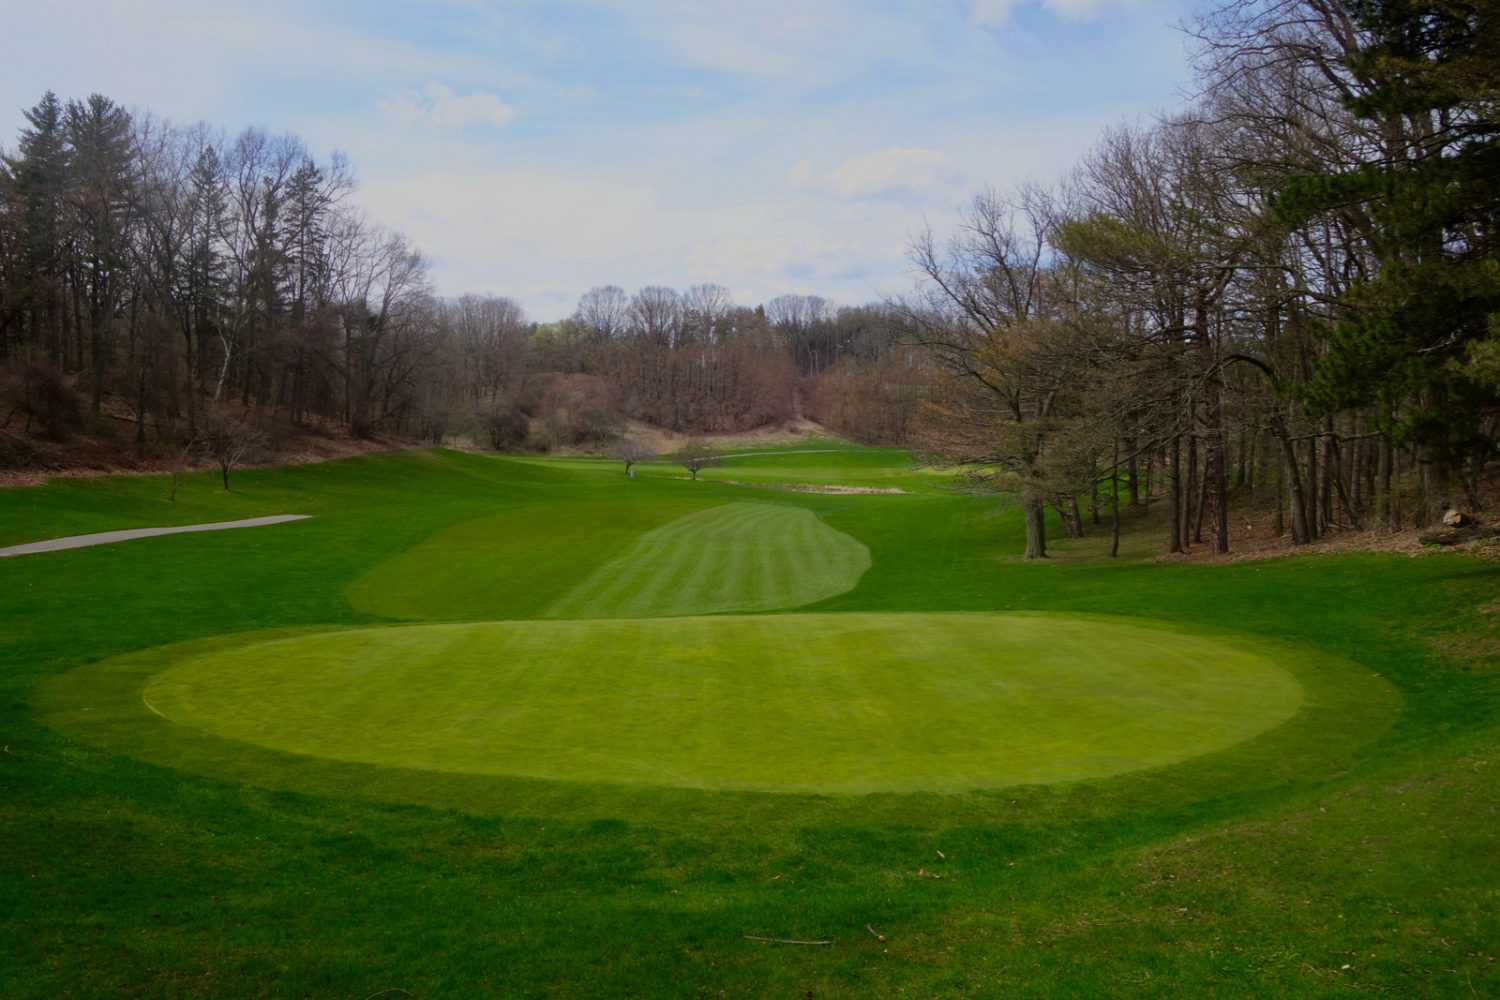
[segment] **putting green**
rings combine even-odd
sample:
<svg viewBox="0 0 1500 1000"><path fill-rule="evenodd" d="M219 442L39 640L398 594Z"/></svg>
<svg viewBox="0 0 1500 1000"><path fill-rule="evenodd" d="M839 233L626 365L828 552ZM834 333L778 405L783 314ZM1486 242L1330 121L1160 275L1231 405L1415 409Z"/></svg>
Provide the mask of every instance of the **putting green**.
<svg viewBox="0 0 1500 1000"><path fill-rule="evenodd" d="M609 621L521 621L353 629L233 644L177 662L147 683L143 699L160 716L218 736L296 753L348 761L453 772L709 788L815 792L952 791L1103 776L1177 761L1242 742L1292 717L1304 698L1297 680L1271 661L1214 640L1135 625L1047 615L939 614L842 614L683 618Z"/></svg>

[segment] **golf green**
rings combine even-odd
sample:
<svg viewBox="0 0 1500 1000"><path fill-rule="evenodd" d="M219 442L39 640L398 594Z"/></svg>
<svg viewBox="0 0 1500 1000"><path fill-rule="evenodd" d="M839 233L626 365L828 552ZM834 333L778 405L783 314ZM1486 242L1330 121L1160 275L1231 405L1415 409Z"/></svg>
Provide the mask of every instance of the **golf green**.
<svg viewBox="0 0 1500 1000"><path fill-rule="evenodd" d="M1304 701L1299 682L1274 662L1221 641L1132 624L1055 615L967 614L725 616L616 620L492 622L361 628L270 639L249 637L180 660L152 678L143 692L147 707L172 721L232 740L324 758L438 771L707 788L810 792L954 791L1095 777L1171 763L1240 743L1289 719Z"/></svg>

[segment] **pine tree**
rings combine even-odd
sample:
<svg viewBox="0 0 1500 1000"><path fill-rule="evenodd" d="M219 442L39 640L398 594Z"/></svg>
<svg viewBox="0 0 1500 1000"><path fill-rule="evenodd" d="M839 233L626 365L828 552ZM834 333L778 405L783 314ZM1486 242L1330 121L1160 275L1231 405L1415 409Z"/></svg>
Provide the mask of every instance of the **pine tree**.
<svg viewBox="0 0 1500 1000"><path fill-rule="evenodd" d="M1426 520L1436 519L1447 501L1448 481L1464 459L1481 458L1495 446L1479 432L1481 410L1495 398L1468 363L1475 347L1492 337L1493 319L1500 311L1500 261L1496 260L1497 222L1500 218L1500 126L1494 102L1500 87L1500 28L1495 0L1342 0L1342 5L1364 32L1367 43L1347 61L1351 76L1365 85L1343 99L1353 114L1377 125L1382 147L1354 169L1295 178L1275 200L1282 219L1297 225L1319 213L1359 209L1372 221L1377 271L1343 295L1327 355L1320 359L1307 390L1315 411L1328 414L1350 406L1372 406L1388 416L1382 429L1393 441L1415 445L1423 475Z"/></svg>
<svg viewBox="0 0 1500 1000"><path fill-rule="evenodd" d="M63 106L54 92L48 91L35 107L23 112L30 125L19 133L18 156L5 161L11 173L17 219L16 288L11 290L23 317L20 336L39 346L44 345L54 361L62 361L60 290L57 282L64 250L64 199L68 186L70 151L67 141Z"/></svg>

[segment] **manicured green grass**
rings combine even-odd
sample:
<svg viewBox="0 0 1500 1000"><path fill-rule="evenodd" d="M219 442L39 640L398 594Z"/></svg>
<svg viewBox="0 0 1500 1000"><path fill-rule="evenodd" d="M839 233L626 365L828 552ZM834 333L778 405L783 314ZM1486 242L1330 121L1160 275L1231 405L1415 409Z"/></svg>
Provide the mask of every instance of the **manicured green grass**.
<svg viewBox="0 0 1500 1000"><path fill-rule="evenodd" d="M539 615L652 529L714 506L713 501L651 496L643 499L628 496L604 501L554 502L513 508L450 526L371 569L347 588L350 601L359 609L394 618L425 620L466 620L529 617Z"/></svg>
<svg viewBox="0 0 1500 1000"><path fill-rule="evenodd" d="M120 478L0 492L0 540L16 542L81 531L282 513L314 514L312 520L0 560L0 962L12 997L286 997L453 996L1319 996L1351 990L1437 998L1495 994L1500 848L1496 789L1500 563L1461 555L1317 557L1210 566L1098 561L1018 563L1020 518L985 501L949 495L820 495L621 474L618 465L525 461L433 451L241 474L228 496L197 478L169 505L165 480ZM1292 672L1305 698L1287 721L1231 747L1105 778L956 792L794 793L446 772L334 760L225 738L151 714L140 695L165 670L257 639L325 634L403 620L532 619L648 533L692 512L748 501L794 505L869 549L871 564L854 586L783 618L1028 611L1139 625L1228 646ZM375 580L399 589L402 555L474 524L514 544L512 581L461 616L442 613L462 584L411 561L432 582L382 606ZM766 944L746 937L833 941L822 948ZM829 483L860 475L828 457ZM811 481L786 455L785 482ZM463 558L458 540L438 558Z"/></svg>
<svg viewBox="0 0 1500 1000"><path fill-rule="evenodd" d="M952 487L954 470L917 465L909 452L900 449L859 446L825 439L813 439L773 447L752 447L719 451L721 464L700 470L699 479L705 482L733 482L783 486L850 487L892 490L928 494L939 493ZM667 456L635 465L636 478L661 479L687 479L686 471ZM623 465L615 460L596 458L533 459L544 466L586 469L611 468L624 479Z"/></svg>
<svg viewBox="0 0 1500 1000"><path fill-rule="evenodd" d="M806 509L786 504L731 503L688 514L640 536L628 552L600 567L543 612L549 618L632 618L774 610L804 605L851 590L870 565L869 549L851 537L828 526Z"/></svg>
<svg viewBox="0 0 1500 1000"><path fill-rule="evenodd" d="M398 767L544 778L800 792L955 791L1096 777L1164 764L1232 746L1287 720L1304 700L1296 678L1269 660L1206 638L1067 617L971 615L798 615L569 622L510 622L350 630L239 643L185 659L151 679L142 695L147 708L169 719L222 737L295 753Z"/></svg>

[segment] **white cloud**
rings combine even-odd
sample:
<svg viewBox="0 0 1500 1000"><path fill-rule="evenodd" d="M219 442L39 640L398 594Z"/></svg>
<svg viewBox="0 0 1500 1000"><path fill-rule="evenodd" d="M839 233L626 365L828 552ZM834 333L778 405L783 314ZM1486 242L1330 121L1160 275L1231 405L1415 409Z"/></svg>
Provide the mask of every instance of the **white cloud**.
<svg viewBox="0 0 1500 1000"><path fill-rule="evenodd" d="M953 171L944 155L936 150L894 147L845 160L828 175L835 192L845 197L856 198L902 191L918 193L927 191L952 176Z"/></svg>
<svg viewBox="0 0 1500 1000"><path fill-rule="evenodd" d="M495 94L479 91L460 96L444 85L436 82L429 82L421 94L412 90L405 90L377 103L377 108L390 120L402 125L424 124L439 128L461 128L481 124L502 126L516 114L516 109L508 105Z"/></svg>
<svg viewBox="0 0 1500 1000"><path fill-rule="evenodd" d="M975 24L994 27L1001 26L1008 22L1012 8L1021 0L976 0L971 13L971 21Z"/></svg>
<svg viewBox="0 0 1500 1000"><path fill-rule="evenodd" d="M788 182L793 188L828 194L847 200L882 198L926 199L959 181L959 173L941 151L906 147L892 147L846 159L831 169L821 173L817 172L810 161L802 160L793 165L788 172Z"/></svg>
<svg viewBox="0 0 1500 1000"><path fill-rule="evenodd" d="M1132 10L1139 6L1139 0L1042 0L1041 6L1046 10L1064 19L1075 21L1087 21L1099 16L1109 8ZM970 19L972 23L989 27L1000 27L1008 22L1013 9L1031 0L975 0Z"/></svg>
<svg viewBox="0 0 1500 1000"><path fill-rule="evenodd" d="M861 12L847 0L823 0L814 14L802 0L761 0L752 4L740 3L705 5L694 0L665 0L649 4L636 0L592 0L596 5L613 11L631 26L631 30L666 47L687 64L705 67L717 72L741 73L764 78L825 78L828 74L828 50L830 39L849 34L873 19L873 15L849 16Z"/></svg>
<svg viewBox="0 0 1500 1000"><path fill-rule="evenodd" d="M700 280L724 280L718 276L731 275L736 283L748 282L764 287L806 284L806 279L828 278L848 268L856 253L856 248L846 243L826 240L817 236L732 236L695 244L688 253L689 272Z"/></svg>
<svg viewBox="0 0 1500 1000"><path fill-rule="evenodd" d="M873 284L898 266L907 214L897 205L873 203L845 216L845 206L816 201L753 201L673 208L653 186L588 177L476 170L468 172L425 173L371 180L355 196L373 216L408 234L416 244L432 252L433 277L440 294L487 293L516 297L537 320L566 316L586 288L611 282L630 290L654 283L682 287L698 281L712 281L734 288L741 303L753 304L786 292L815 293L839 301L867 301L873 293Z"/></svg>

